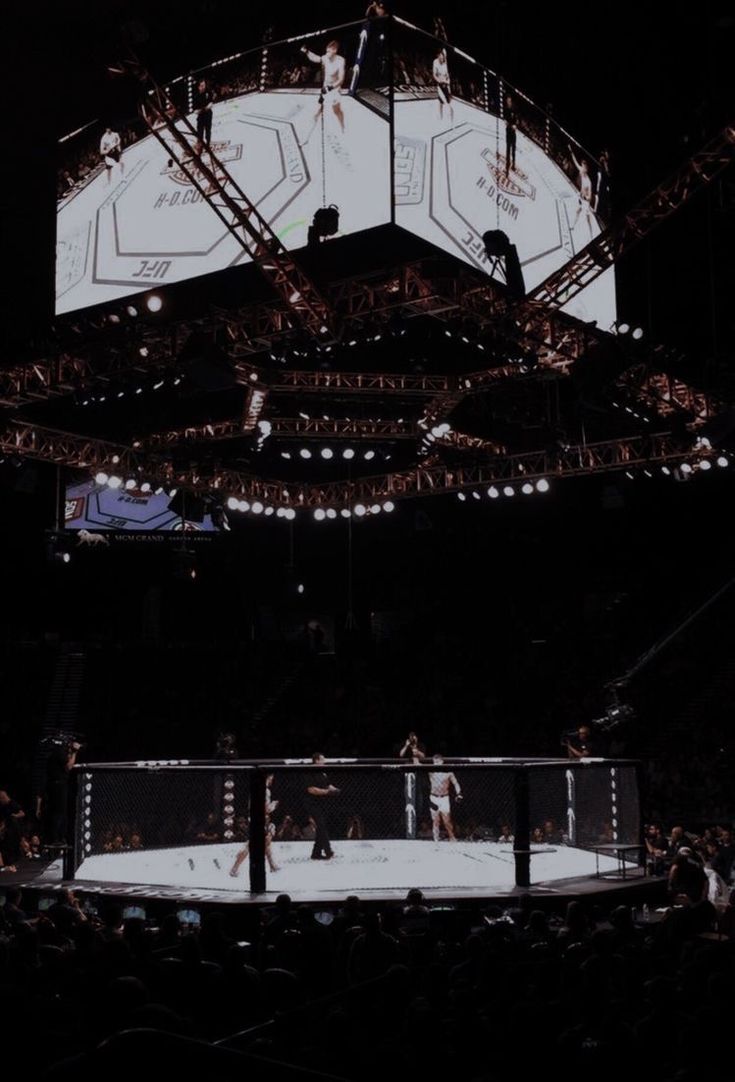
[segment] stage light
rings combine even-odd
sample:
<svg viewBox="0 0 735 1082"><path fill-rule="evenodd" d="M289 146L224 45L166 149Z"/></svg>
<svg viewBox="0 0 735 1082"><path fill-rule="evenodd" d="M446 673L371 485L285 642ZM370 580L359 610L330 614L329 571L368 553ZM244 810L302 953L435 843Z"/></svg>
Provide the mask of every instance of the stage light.
<svg viewBox="0 0 735 1082"><path fill-rule="evenodd" d="M301 448L299 452L301 458L306 460L311 459L312 455L310 450L306 448Z"/></svg>
<svg viewBox="0 0 735 1082"><path fill-rule="evenodd" d="M290 460L292 456L291 456L290 452L281 452L281 456L283 459Z"/></svg>
<svg viewBox="0 0 735 1082"><path fill-rule="evenodd" d="M680 466L680 471L685 474L690 474L692 471L692 466L687 462L683 462Z"/></svg>
<svg viewBox="0 0 735 1082"><path fill-rule="evenodd" d="M140 492L146 494L151 492L151 484L145 481L140 487Z"/></svg>
<svg viewBox="0 0 735 1082"><path fill-rule="evenodd" d="M457 497L461 502L465 502L466 501L466 497L465 493L461 492L459 492L458 494L457 492Z"/></svg>
<svg viewBox="0 0 735 1082"><path fill-rule="evenodd" d="M275 511L274 507L269 505L265 507L265 512L264 512L266 517L269 517L273 515Z"/></svg>
<svg viewBox="0 0 735 1082"><path fill-rule="evenodd" d="M643 328L637 327L632 330L632 338L637 341L641 340L644 334Z"/></svg>
<svg viewBox="0 0 735 1082"><path fill-rule="evenodd" d="M337 511L333 508L327 508L326 514L328 519L333 520L337 518Z"/></svg>
<svg viewBox="0 0 735 1082"><path fill-rule="evenodd" d="M133 318L137 317L138 311L136 307L132 304L127 306L126 311L129 316Z"/></svg>
<svg viewBox="0 0 735 1082"><path fill-rule="evenodd" d="M352 514L351 510L347 508L343 508L340 510L340 514L343 518L347 519L351 518Z"/></svg>
<svg viewBox="0 0 735 1082"><path fill-rule="evenodd" d="M107 483L109 488L115 490L119 489L122 485L122 478L113 474L109 479Z"/></svg>
<svg viewBox="0 0 735 1082"><path fill-rule="evenodd" d="M164 384L165 381L162 378L155 383L153 385L153 390L157 390L161 388Z"/></svg>
<svg viewBox="0 0 735 1082"><path fill-rule="evenodd" d="M136 487L136 480L131 478L130 478L125 481L124 487L126 491L133 491Z"/></svg>
<svg viewBox="0 0 735 1082"><path fill-rule="evenodd" d="M512 497L515 495L515 491L513 487L508 485L503 488L503 492L506 497Z"/></svg>
<svg viewBox="0 0 735 1082"><path fill-rule="evenodd" d="M143 392L143 388L140 386L136 388L135 393L137 395L141 394Z"/></svg>
<svg viewBox="0 0 735 1082"><path fill-rule="evenodd" d="M371 514L376 514L380 513L382 509L380 505L378 504L375 504L371 505L370 510Z"/></svg>
<svg viewBox="0 0 735 1082"><path fill-rule="evenodd" d="M146 299L146 306L150 312L158 312L162 309L163 303L162 299L158 294L153 294Z"/></svg>
<svg viewBox="0 0 735 1082"><path fill-rule="evenodd" d="M334 453L331 448L325 447L321 449L321 457L326 460L332 459Z"/></svg>
<svg viewBox="0 0 735 1082"><path fill-rule="evenodd" d="M264 509L263 503L256 501L251 505L251 509L254 514L261 514Z"/></svg>
<svg viewBox="0 0 735 1082"><path fill-rule="evenodd" d="M289 521L293 521L296 516L295 510L291 508L287 508L285 512L285 518Z"/></svg>
<svg viewBox="0 0 735 1082"><path fill-rule="evenodd" d="M527 482L522 485L522 493L528 495L532 494L534 491L534 487L531 483Z"/></svg>
<svg viewBox="0 0 735 1082"><path fill-rule="evenodd" d="M303 595L305 591L305 587L304 584L300 583L297 586L297 592L299 595Z"/></svg>
<svg viewBox="0 0 735 1082"><path fill-rule="evenodd" d="M711 465L710 461L705 459L699 463L699 470L707 471L711 469Z"/></svg>
<svg viewBox="0 0 735 1082"><path fill-rule="evenodd" d="M238 510L239 504L239 500L235 497L230 496L227 501L227 508L233 511Z"/></svg>
<svg viewBox="0 0 735 1082"><path fill-rule="evenodd" d="M68 564L71 562L71 555L69 550L72 543L71 535L60 532L58 533L51 533L47 535L47 557L50 562Z"/></svg>
<svg viewBox="0 0 735 1082"><path fill-rule="evenodd" d="M498 490L495 486L490 486L487 491L487 495L492 499L498 498L500 494Z"/></svg>
<svg viewBox="0 0 735 1082"><path fill-rule="evenodd" d="M237 501L237 510L241 512L241 513L245 513L250 510L250 505L248 501L243 499Z"/></svg>
<svg viewBox="0 0 735 1082"><path fill-rule="evenodd" d="M671 472L669 468L665 465L664 464L661 468L662 475L663 474L667 476L670 476Z"/></svg>
<svg viewBox="0 0 735 1082"><path fill-rule="evenodd" d="M716 462L717 466L721 468L725 468L729 465L729 461L726 457L721 455L717 458Z"/></svg>
<svg viewBox="0 0 735 1082"><path fill-rule="evenodd" d="M477 500L481 500L481 496L480 492L476 490L472 492L472 497Z"/></svg>
<svg viewBox="0 0 735 1082"><path fill-rule="evenodd" d="M119 464L120 460L120 456L116 454L111 457L111 462L114 464Z"/></svg>
<svg viewBox="0 0 735 1082"><path fill-rule="evenodd" d="M364 453L364 458L367 462L368 461L372 460L375 456L375 452L371 450L368 450L368 451Z"/></svg>
<svg viewBox="0 0 735 1082"><path fill-rule="evenodd" d="M617 324L617 333L620 335L627 335L630 330L630 326L627 322L622 322Z"/></svg>
<svg viewBox="0 0 735 1082"><path fill-rule="evenodd" d="M548 479L542 478L536 482L536 491L543 493L550 491L550 485Z"/></svg>
<svg viewBox="0 0 735 1082"><path fill-rule="evenodd" d="M147 347L145 346L141 346L138 351L140 356L144 358L149 356L149 351Z"/></svg>
<svg viewBox="0 0 735 1082"><path fill-rule="evenodd" d="M346 448L343 452L343 458L346 460L350 460L355 457L355 453L354 449L350 448Z"/></svg>
<svg viewBox="0 0 735 1082"><path fill-rule="evenodd" d="M104 486L108 484L109 478L108 474L102 471L101 471L96 474L94 479L96 484L100 486Z"/></svg>
<svg viewBox="0 0 735 1082"><path fill-rule="evenodd" d="M395 510L395 505L393 501L387 500L383 505L383 511L390 513Z"/></svg>
<svg viewBox="0 0 735 1082"><path fill-rule="evenodd" d="M363 517L367 513L367 509L365 505L361 504L356 504L353 509L355 516L359 517Z"/></svg>
<svg viewBox="0 0 735 1082"><path fill-rule="evenodd" d="M431 429L431 435L435 438L439 438L447 434L451 431L451 426L447 423L443 423L436 426Z"/></svg>
<svg viewBox="0 0 735 1082"><path fill-rule="evenodd" d="M326 511L322 508L318 507L313 511L313 516L316 521L323 521L326 516Z"/></svg>

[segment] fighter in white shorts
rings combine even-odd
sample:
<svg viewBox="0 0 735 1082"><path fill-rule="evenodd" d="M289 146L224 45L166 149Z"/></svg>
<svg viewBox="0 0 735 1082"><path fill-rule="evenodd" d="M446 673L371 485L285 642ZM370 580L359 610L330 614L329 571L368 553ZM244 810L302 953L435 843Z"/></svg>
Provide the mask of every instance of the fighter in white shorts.
<svg viewBox="0 0 735 1082"><path fill-rule="evenodd" d="M443 771L431 771L429 775L430 785L430 796L429 800L431 813L433 838L436 843L440 840L440 823L444 825L448 838L453 841L457 840L455 835L451 816L450 791L453 786L456 800L462 800L461 790L453 772ZM432 760L434 764L439 765L443 763L442 755L434 755Z"/></svg>
<svg viewBox="0 0 735 1082"><path fill-rule="evenodd" d="M345 58L338 54L339 43L335 39L327 44L325 54L321 56L302 46L301 50L312 62L321 64L322 70L322 86L319 98L319 104L311 130L305 142L308 142L317 120L321 117L326 99L330 98L332 105L332 109L339 123L342 133L345 129L345 122L343 110L340 101L340 91L345 81L346 69Z"/></svg>

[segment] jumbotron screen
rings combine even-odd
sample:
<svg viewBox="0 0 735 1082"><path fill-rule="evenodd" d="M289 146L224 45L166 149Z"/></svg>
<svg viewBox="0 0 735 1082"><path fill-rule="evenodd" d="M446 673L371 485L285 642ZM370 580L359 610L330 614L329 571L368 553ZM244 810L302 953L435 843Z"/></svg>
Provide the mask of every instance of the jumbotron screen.
<svg viewBox="0 0 735 1082"><path fill-rule="evenodd" d="M394 40L394 177L395 223L502 280L504 269L486 256L482 235L488 231L501 230L517 248L527 293L570 259L604 229L608 213L609 184L606 169L577 145L556 123L522 94L459 50L404 25L397 28ZM585 289L564 310L608 330L616 319L614 274L611 268Z"/></svg>
<svg viewBox="0 0 735 1082"><path fill-rule="evenodd" d="M228 58L167 87L179 115L187 117L289 250L304 248L316 210L334 204L339 208L339 234L348 235L391 221L502 281L503 261L488 260L481 237L488 231L504 231L517 249L527 293L565 263L603 229L609 215L608 170L524 94L456 48L399 20L370 19ZM57 228L56 311L60 314L246 263L250 258L185 173L139 120L117 131L98 121L62 144ZM616 319L614 272L610 268L568 304L567 312L608 330Z"/></svg>
<svg viewBox="0 0 735 1082"><path fill-rule="evenodd" d="M97 483L91 477L66 484L64 526L70 530L85 530L91 533L107 531L142 533L176 532L207 533L220 531L220 527L213 521L211 511L201 506L201 501L192 502L188 513L185 499L180 507L172 503L172 496L161 491L144 491L122 487L115 489Z"/></svg>
<svg viewBox="0 0 735 1082"><path fill-rule="evenodd" d="M356 35L346 33L344 43L327 31L307 39L271 48L268 53L268 89L261 92L261 50L207 70L203 87L197 77L181 80L170 89L171 99L203 135L235 181L288 249L305 247L314 213L323 206L338 206L341 234L349 234L391 221L389 124L387 117L346 93L352 66L341 50L354 54ZM140 120L116 129L100 121L62 143L57 212L56 313L61 314L248 262L250 257L209 206L208 201Z"/></svg>

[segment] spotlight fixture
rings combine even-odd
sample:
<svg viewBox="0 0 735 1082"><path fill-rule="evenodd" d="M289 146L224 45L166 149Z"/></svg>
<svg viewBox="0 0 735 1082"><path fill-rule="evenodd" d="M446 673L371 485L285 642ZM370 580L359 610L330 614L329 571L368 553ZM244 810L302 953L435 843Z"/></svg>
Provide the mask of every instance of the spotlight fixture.
<svg viewBox="0 0 735 1082"><path fill-rule="evenodd" d="M318 506L313 512L313 516L316 521L322 521L326 518L326 513L324 509Z"/></svg>
<svg viewBox="0 0 735 1082"><path fill-rule="evenodd" d="M146 300L146 306L149 311L153 313L159 312L163 306L163 302L161 296L157 294L151 294Z"/></svg>
<svg viewBox="0 0 735 1082"><path fill-rule="evenodd" d="M495 486L490 486L487 491L487 495L492 499L497 499L500 494L498 490Z"/></svg>
<svg viewBox="0 0 735 1082"><path fill-rule="evenodd" d="M121 477L113 475L109 477L107 484L109 488L115 490L119 489L123 483L122 478Z"/></svg>
<svg viewBox="0 0 735 1082"><path fill-rule="evenodd" d="M346 508L341 508L340 514L343 518L348 519L352 517L352 513L350 509Z"/></svg>
<svg viewBox="0 0 735 1082"><path fill-rule="evenodd" d="M251 504L251 509L254 514L261 514L264 510L264 506L260 501L256 501Z"/></svg>
<svg viewBox="0 0 735 1082"><path fill-rule="evenodd" d="M101 471L96 474L94 479L96 484L100 486L107 486L109 479L109 475L103 471Z"/></svg>
<svg viewBox="0 0 735 1082"><path fill-rule="evenodd" d="M355 453L354 449L350 448L343 449L343 458L346 460L350 460L355 457Z"/></svg>
<svg viewBox="0 0 735 1082"><path fill-rule="evenodd" d="M387 500L389 501L384 502L383 507L383 511L390 513L395 510L395 505L393 501Z"/></svg>
<svg viewBox="0 0 735 1082"><path fill-rule="evenodd" d="M544 493L550 491L550 485L547 479L542 478L536 482L536 488L538 492Z"/></svg>
<svg viewBox="0 0 735 1082"><path fill-rule="evenodd" d="M306 460L311 459L312 455L310 450L307 448L301 448L299 452L300 457Z"/></svg>
<svg viewBox="0 0 735 1082"><path fill-rule="evenodd" d="M332 449L328 447L322 448L320 453L322 458L326 460L332 459L334 453Z"/></svg>
<svg viewBox="0 0 735 1082"><path fill-rule="evenodd" d="M528 495L532 494L534 491L534 486L529 482L527 482L522 485L522 493Z"/></svg>
<svg viewBox="0 0 735 1082"><path fill-rule="evenodd" d="M353 509L355 516L359 517L363 517L367 513L367 509L365 505L357 503Z"/></svg>
<svg viewBox="0 0 735 1082"><path fill-rule="evenodd" d="M513 487L509 485L507 485L503 488L503 492L506 497L512 497L515 495L515 491Z"/></svg>

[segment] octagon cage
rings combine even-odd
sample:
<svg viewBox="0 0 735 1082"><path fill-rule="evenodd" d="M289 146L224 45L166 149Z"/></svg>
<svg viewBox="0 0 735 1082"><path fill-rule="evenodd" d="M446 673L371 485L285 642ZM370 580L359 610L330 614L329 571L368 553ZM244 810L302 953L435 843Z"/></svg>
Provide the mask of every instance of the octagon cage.
<svg viewBox="0 0 735 1082"><path fill-rule="evenodd" d="M333 760L317 763L301 760L210 762L175 761L87 764L75 768L74 833L66 875L79 881L263 894L287 892L301 898L343 895L353 891L375 895L411 889L458 894L492 892L616 871L636 861L640 830L636 763L622 760L454 759L415 765L401 761Z"/></svg>

